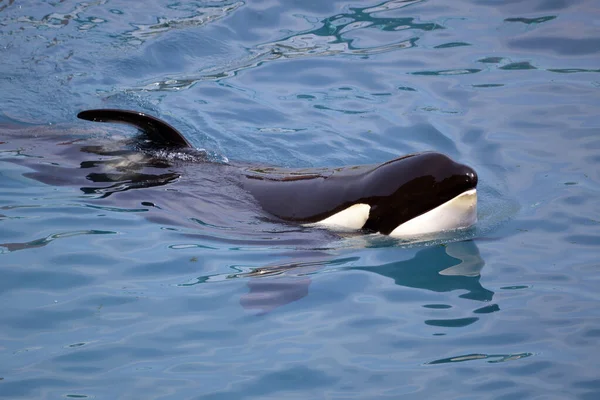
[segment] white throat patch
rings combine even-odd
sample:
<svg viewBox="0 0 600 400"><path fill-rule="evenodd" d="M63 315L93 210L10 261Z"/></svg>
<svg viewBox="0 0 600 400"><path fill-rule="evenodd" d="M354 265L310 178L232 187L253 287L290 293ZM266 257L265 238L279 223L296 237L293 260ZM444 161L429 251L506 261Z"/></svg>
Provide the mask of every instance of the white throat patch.
<svg viewBox="0 0 600 400"><path fill-rule="evenodd" d="M398 226L389 235L393 237L410 237L463 228L467 228L477 222L477 196L476 189L471 189L446 202L441 205Z"/></svg>
<svg viewBox="0 0 600 400"><path fill-rule="evenodd" d="M389 235L393 237L406 238L469 227L477 222L477 196L476 189L472 189L459 195L443 204L398 226ZM369 217L371 207L367 204L359 203L351 206L325 219L305 226L319 226L335 230L357 230L362 229Z"/></svg>
<svg viewBox="0 0 600 400"><path fill-rule="evenodd" d="M312 224L306 224L306 226L321 226L329 228L347 230L359 230L364 226L369 217L370 209L371 207L367 204L359 203L351 206L325 219Z"/></svg>

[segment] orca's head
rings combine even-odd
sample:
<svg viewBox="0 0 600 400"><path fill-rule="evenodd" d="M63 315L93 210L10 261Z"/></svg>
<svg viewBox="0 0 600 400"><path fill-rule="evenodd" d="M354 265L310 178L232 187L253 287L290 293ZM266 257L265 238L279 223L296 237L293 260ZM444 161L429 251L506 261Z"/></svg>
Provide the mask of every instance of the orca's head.
<svg viewBox="0 0 600 400"><path fill-rule="evenodd" d="M308 226L314 225L343 230L364 230L398 237L407 238L468 227L477 221L477 198L476 189L478 178L474 170L439 153L428 152L409 155L375 166L346 167L327 171L315 171L309 175L305 172L283 179L269 179L255 174L246 181L246 186L259 201L265 210L283 219L301 222Z"/></svg>
<svg viewBox="0 0 600 400"><path fill-rule="evenodd" d="M454 161L443 154L432 152L426 152L402 157L383 164L366 173L361 180L361 191L365 196L358 202L369 206L368 217L362 228L396 237L409 237L468 227L477 222L477 199L476 188L478 180L477 174L472 168Z"/></svg>

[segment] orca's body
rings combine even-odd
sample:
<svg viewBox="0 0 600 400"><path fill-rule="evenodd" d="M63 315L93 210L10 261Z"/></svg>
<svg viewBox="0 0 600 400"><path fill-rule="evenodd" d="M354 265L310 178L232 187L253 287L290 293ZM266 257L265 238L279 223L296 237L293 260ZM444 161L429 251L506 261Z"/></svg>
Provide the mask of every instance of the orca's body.
<svg viewBox="0 0 600 400"><path fill-rule="evenodd" d="M455 162L443 154L431 152L403 156L379 165L298 170L269 168L239 168L241 185L253 195L265 211L283 220L304 224L312 224L339 229L352 229L369 231L397 237L409 237L449 230L469 227L477 221L477 174L470 167ZM192 148L191 144L174 128L163 121L140 112L120 110L101 109L84 111L78 114L79 118L92 121L125 123L136 126L144 133L151 144L163 148L173 149Z"/></svg>

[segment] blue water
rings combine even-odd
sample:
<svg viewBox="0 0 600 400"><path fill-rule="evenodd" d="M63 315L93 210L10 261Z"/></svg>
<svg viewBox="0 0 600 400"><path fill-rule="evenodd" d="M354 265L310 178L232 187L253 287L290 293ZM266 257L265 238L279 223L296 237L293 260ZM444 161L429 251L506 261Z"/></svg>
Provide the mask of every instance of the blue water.
<svg viewBox="0 0 600 400"><path fill-rule="evenodd" d="M0 143L0 196L0 398L191 399L530 399L600 399L600 201L600 4L596 1L315 1L267 0L190 2L105 0L87 2L0 0ZM78 182L81 153L67 151L72 140L91 135L98 141L133 133L126 128L76 121L78 110L100 107L136 109L164 118L216 161L299 167L379 163L413 151L438 150L479 171L480 220L476 229L425 243L407 244L378 237L336 237L327 233L266 221L243 194L228 192L217 169L188 165L177 183L114 193L84 192Z"/></svg>

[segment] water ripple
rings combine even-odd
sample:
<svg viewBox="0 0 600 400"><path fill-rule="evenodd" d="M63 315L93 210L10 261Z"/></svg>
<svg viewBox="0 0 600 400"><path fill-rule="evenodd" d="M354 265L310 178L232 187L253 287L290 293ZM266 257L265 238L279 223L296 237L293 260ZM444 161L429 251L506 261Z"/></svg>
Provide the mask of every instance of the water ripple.
<svg viewBox="0 0 600 400"><path fill-rule="evenodd" d="M511 40L508 44L510 47L522 50L532 50L544 52L544 51L566 56L576 56L600 53L600 38L576 38L554 37L544 36L542 37L530 37Z"/></svg>
<svg viewBox="0 0 600 400"><path fill-rule="evenodd" d="M507 22L518 22L523 23L529 25L534 24L538 24L553 20L557 18L557 16L541 16L543 17L531 18L519 17L505 18L504 21Z"/></svg>
<svg viewBox="0 0 600 400"><path fill-rule="evenodd" d="M426 71L419 71L411 73L414 75L436 76L453 75L462 75L473 74L478 73L482 71L481 69L447 69L449 70Z"/></svg>
<svg viewBox="0 0 600 400"><path fill-rule="evenodd" d="M0 1L1 102L0 123L0 278L2 372L0 390L6 398L203 398L207 399L278 398L428 398L600 398L596 353L600 336L598 276L600 166L597 0L539 0L389 1L207 0L187 1ZM235 166L218 153L248 163L248 168L350 165L382 162L398 154L434 148L474 167L481 177L478 228L423 243L409 243L375 235L335 236L325 231L286 225L268 218L244 191L229 183ZM159 165L130 157L140 146L124 153L116 137L134 133L124 127L75 121L76 110L93 107L121 107L147 111L166 119L208 150L201 155L144 153L168 161ZM81 138L108 138L110 150L84 146ZM161 186L154 177L177 171L181 176ZM18 130L19 121L38 121L41 125ZM143 90L158 81L165 90Z"/></svg>
<svg viewBox="0 0 600 400"><path fill-rule="evenodd" d="M414 46L418 39L414 38L384 45L367 48L353 48L348 41L342 41L336 36L322 36L312 33L307 33L294 36L275 42L260 45L250 51L251 55L239 60L233 61L224 66L212 67L202 70L196 75L181 77L170 77L163 80L153 82L132 90L157 91L182 90L190 88L199 81L217 81L236 76L240 71L258 67L267 62L283 59L289 59L320 56L345 55L359 55L363 56L383 53L399 49L406 49Z"/></svg>
<svg viewBox="0 0 600 400"><path fill-rule="evenodd" d="M80 16L90 8L101 5L106 4L108 0L98 0L87 3L80 3L71 11L63 13L50 13L39 19L32 16L22 16L18 17L13 21L19 23L28 24L36 28L41 28L60 29L68 25L73 21L77 22L77 29L83 31L91 29L102 23L107 22L103 19L95 17L82 17Z"/></svg>
<svg viewBox="0 0 600 400"><path fill-rule="evenodd" d="M188 16L176 18L168 17L159 17L156 23L150 24L132 24L136 29L125 34L130 35L141 42L158 35L177 29L183 29L192 27L197 28L225 17L232 13L245 4L243 1L236 2L225 2L225 4L213 5L200 4L197 2L175 3L168 6L169 10L184 11L191 14Z"/></svg>
<svg viewBox="0 0 600 400"><path fill-rule="evenodd" d="M469 361L486 360L487 363L501 363L505 362L518 360L530 357L534 355L533 353L518 353L514 354L471 354L463 355L447 358L435 360L427 363L428 365L432 365L465 362Z"/></svg>
<svg viewBox="0 0 600 400"><path fill-rule="evenodd" d="M5 251L0 251L0 254L4 253L43 247L58 239L66 238L84 235L97 235L116 234L119 232L96 230L87 230L85 231L76 231L57 233L38 239L32 241L19 243L18 242L12 243L0 243L0 248L5 248Z"/></svg>
<svg viewBox="0 0 600 400"><path fill-rule="evenodd" d="M218 80L235 76L241 71L257 67L265 63L277 60L338 55L365 56L385 53L401 49L408 49L415 46L420 32L434 31L445 28L436 23L418 22L416 18L408 17L397 18L391 17L380 17L373 14L409 6L420 1L397 1L382 2L379 6L362 8L350 8L350 12L335 15L321 20L316 28L309 31L299 32L276 41L260 44L248 50L249 55L238 60L230 61L223 66L212 67L201 70L196 74L180 77L176 76L149 83L136 90L180 90L189 88L199 81ZM398 36L398 32L409 31L408 35L401 35L401 40L393 40L385 44L366 47L360 47L353 44L357 39L349 37L349 33L354 33L371 29L375 29L385 32L391 32Z"/></svg>
<svg viewBox="0 0 600 400"><path fill-rule="evenodd" d="M199 284L206 283L221 282L228 279L249 278L261 278L279 276L290 276L294 277L311 275L317 271L325 268L349 264L350 265L359 259L351 256L351 258L334 259L330 259L315 261L298 261L291 263L265 266L261 267L248 267L236 265L230 266L232 273L201 276L190 282L178 284L181 286L193 286Z"/></svg>

